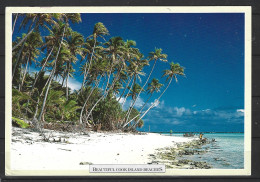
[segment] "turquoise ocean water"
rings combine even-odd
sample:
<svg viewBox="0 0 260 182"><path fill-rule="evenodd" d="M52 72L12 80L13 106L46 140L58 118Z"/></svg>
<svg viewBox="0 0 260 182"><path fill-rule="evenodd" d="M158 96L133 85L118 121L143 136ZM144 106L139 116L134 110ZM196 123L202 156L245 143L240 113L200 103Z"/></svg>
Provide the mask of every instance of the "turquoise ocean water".
<svg viewBox="0 0 260 182"><path fill-rule="evenodd" d="M196 161L204 161L211 165L213 168L218 169L243 169L244 167L244 133L204 133L203 137L205 137L209 139L214 139L217 141L203 146L203 148L207 150L206 154L199 155L183 156L182 158L188 159ZM179 133L173 133L172 136L183 136L183 134ZM198 138L198 135L194 136ZM168 135L170 134L165 134Z"/></svg>

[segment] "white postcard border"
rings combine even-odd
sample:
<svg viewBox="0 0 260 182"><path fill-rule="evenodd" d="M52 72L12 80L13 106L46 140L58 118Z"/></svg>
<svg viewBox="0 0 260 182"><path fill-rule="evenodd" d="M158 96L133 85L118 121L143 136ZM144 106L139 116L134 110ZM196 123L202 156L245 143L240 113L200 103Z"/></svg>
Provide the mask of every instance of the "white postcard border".
<svg viewBox="0 0 260 182"><path fill-rule="evenodd" d="M193 6L162 6L158 7L148 6L110 7L112 6L104 7L77 7L6 7L6 22L5 44L6 48L5 53L5 118L5 174L8 176L71 176L141 176L213 176L217 175L226 176L236 176L251 175L251 96L251 62L252 58L251 47L251 7L249 6ZM90 174L86 166L86 170L65 170L44 170L40 171L34 170L35 171L21 170L11 170L10 163L11 133L12 92L11 79L12 66L11 62L12 58L12 34L11 36L12 28L12 13L62 13L60 12L73 13L244 13L245 15L245 91L245 99L244 103L245 109L244 136L245 138L244 143L244 169L166 169L166 173L137 173L100 173Z"/></svg>

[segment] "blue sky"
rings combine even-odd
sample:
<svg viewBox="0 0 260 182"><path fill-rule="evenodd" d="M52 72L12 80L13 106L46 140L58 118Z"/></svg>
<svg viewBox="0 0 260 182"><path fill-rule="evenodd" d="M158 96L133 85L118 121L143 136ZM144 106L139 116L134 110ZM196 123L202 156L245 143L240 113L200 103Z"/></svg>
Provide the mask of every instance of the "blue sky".
<svg viewBox="0 0 260 182"><path fill-rule="evenodd" d="M196 131L200 132L207 131L240 132L244 132L244 119L243 115L244 103L244 14L234 13L189 13L141 14L130 13L120 14L92 14L82 14L82 23L78 24L72 25L73 30L80 32L86 37L92 33L95 23L102 22L110 32L110 36L106 36L107 40L113 36L120 36L127 40L135 40L140 51L146 56L156 48L162 48L163 52L168 55L168 62L179 62L185 69L186 78L180 78L178 83L173 82L161 99L161 103L150 111L144 119L145 125L141 130L147 131L150 124L151 131ZM162 70L169 68L167 63L158 62L152 77L157 78L166 85L164 78L161 78ZM82 78L77 72L75 78L70 80L71 88L78 88ZM143 101L147 99L147 94L142 94L137 104L137 108L141 106ZM158 97L159 93L152 97L151 102ZM146 74L150 71L151 66L145 69ZM130 105L130 99L126 102Z"/></svg>

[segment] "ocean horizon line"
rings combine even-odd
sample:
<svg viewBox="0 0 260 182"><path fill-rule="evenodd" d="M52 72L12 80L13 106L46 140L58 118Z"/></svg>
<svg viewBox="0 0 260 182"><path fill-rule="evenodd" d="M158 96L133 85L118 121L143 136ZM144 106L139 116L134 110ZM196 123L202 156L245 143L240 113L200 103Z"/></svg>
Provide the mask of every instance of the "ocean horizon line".
<svg viewBox="0 0 260 182"><path fill-rule="evenodd" d="M172 132L158 131L149 131L151 132L147 131L141 131L139 132L153 133L245 133L243 132L209 132L211 131L203 132L190 132L192 131L186 132L188 131L184 132L185 131L179 132Z"/></svg>

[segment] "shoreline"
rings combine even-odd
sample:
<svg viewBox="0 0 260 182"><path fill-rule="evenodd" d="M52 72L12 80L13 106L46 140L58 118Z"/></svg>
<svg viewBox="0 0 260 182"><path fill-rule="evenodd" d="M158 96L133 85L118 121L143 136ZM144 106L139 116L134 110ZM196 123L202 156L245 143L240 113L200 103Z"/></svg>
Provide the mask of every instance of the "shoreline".
<svg viewBox="0 0 260 182"><path fill-rule="evenodd" d="M63 132L44 129L45 135L49 137L50 141L48 142L44 141L40 133L36 132L31 129L27 129L12 127L11 160L11 169L16 170L88 170L89 164L155 164L155 160L159 163L166 164L166 168L194 168L194 166L192 162L180 166L181 161L176 161L174 157L172 161L168 157L168 163L161 159L164 153L170 150L175 151L176 157L177 157L176 152L181 153L183 146L194 145L198 140L197 138L189 137L169 136L153 133L146 133L142 132L138 133L126 133L104 132L95 132L91 131L83 134ZM208 165L197 165L195 168L203 168ZM171 165L168 164L170 160ZM174 163L177 165L172 165Z"/></svg>

